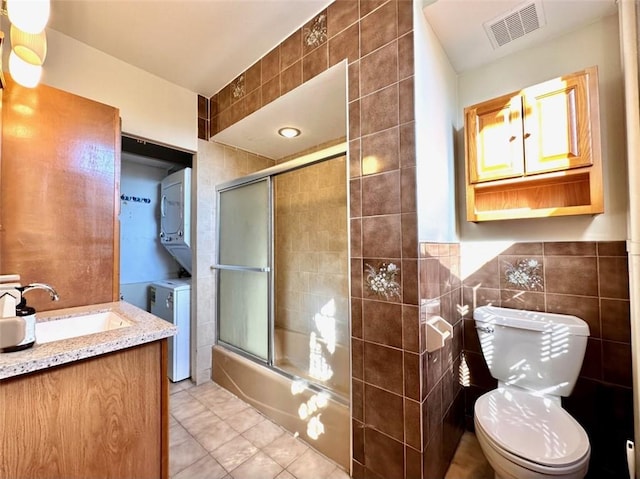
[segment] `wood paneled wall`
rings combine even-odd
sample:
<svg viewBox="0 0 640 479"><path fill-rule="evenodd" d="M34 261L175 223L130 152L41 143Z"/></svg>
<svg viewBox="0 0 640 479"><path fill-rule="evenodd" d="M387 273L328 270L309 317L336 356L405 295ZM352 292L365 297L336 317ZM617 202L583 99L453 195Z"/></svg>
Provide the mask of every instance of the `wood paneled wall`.
<svg viewBox="0 0 640 479"><path fill-rule="evenodd" d="M44 282L53 285L60 295L60 302L52 303L45 291L35 291L29 294L27 302L38 310L55 309L117 300L119 292L119 227L120 131L119 110L45 85L30 89L19 86L8 78L7 87L3 93L0 204L0 274L21 274L23 283Z"/></svg>

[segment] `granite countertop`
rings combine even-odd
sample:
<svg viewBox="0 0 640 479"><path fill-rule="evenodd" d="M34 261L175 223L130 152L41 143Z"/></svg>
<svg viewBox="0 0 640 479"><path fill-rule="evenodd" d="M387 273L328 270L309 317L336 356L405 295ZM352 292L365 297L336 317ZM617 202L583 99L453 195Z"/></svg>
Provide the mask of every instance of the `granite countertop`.
<svg viewBox="0 0 640 479"><path fill-rule="evenodd" d="M37 343L31 348L22 351L7 353L0 353L0 380L92 357L173 336L178 332L174 325L128 303L120 301L115 302L40 312L36 314L37 322L56 320L79 315L111 311L121 316L133 325L127 327L41 344Z"/></svg>

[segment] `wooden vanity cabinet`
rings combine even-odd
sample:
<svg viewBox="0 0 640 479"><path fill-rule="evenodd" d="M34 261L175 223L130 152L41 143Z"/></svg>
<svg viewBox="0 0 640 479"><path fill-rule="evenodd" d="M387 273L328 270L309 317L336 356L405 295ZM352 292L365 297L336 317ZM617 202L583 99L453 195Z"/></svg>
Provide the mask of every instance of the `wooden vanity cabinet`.
<svg viewBox="0 0 640 479"><path fill-rule="evenodd" d="M59 478L72 479L109 478L136 479L168 477L168 383L166 367L166 339L0 381L0 414L2 426L0 430L0 478Z"/></svg>
<svg viewBox="0 0 640 479"><path fill-rule="evenodd" d="M597 69L593 67L465 108L466 166L467 218L470 221L603 213L602 173L601 169Z"/></svg>

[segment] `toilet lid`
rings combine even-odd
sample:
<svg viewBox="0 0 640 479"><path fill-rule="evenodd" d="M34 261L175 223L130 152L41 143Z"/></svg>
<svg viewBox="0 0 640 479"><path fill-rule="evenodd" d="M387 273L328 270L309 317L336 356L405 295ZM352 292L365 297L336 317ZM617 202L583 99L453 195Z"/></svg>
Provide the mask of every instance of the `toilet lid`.
<svg viewBox="0 0 640 479"><path fill-rule="evenodd" d="M481 396L475 403L475 418L477 422L496 445L509 452L531 462L552 467L566 466L579 461L590 451L588 436L582 427L560 406L547 398L535 396L522 391L500 388Z"/></svg>

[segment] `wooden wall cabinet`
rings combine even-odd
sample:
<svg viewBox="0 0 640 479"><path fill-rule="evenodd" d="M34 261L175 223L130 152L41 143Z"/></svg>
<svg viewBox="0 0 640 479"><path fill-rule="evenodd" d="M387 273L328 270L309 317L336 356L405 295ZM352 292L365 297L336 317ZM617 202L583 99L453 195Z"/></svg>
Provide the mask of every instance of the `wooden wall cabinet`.
<svg viewBox="0 0 640 479"><path fill-rule="evenodd" d="M492 220L603 213L602 170L600 152L599 109L597 67L590 68L552 80L525 89L465 108L465 133L467 220L476 222Z"/></svg>
<svg viewBox="0 0 640 479"><path fill-rule="evenodd" d="M0 381L0 416L2 420L0 431L0 477L28 479L47 478L88 479L92 478L157 479L168 477L168 385L166 366L166 340L161 340L135 347Z"/></svg>

